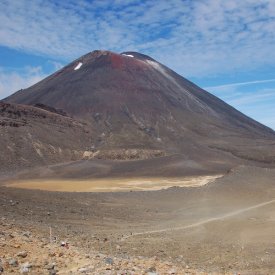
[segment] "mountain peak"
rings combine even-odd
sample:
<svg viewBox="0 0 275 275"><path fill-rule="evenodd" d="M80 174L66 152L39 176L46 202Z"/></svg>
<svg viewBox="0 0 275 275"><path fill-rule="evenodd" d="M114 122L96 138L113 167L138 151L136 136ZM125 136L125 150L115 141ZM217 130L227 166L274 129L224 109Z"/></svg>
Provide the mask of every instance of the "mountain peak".
<svg viewBox="0 0 275 275"><path fill-rule="evenodd" d="M93 51L88 53L84 55L72 62L74 64L78 62L85 63L93 62L97 60L98 59L105 60L108 64L108 61L114 65L114 67L117 67L117 64L120 63L120 66L123 62L125 66L126 64L130 62L131 64L131 58L133 58L132 63L135 59L135 61L151 61L158 62L149 56L138 52L133 51L129 51L120 53L116 53L111 51L105 50L95 50Z"/></svg>
<svg viewBox="0 0 275 275"><path fill-rule="evenodd" d="M83 64L83 68L88 64L92 64L93 62L96 67L104 66L103 65L107 66L112 65L110 66L114 69L122 69L132 65L135 66L143 66L147 64L143 63L140 63L140 61L152 61L154 60L150 57L137 52L130 52L116 53L111 51L103 50L95 50L82 56L74 61L68 65L69 67L73 66L74 70L79 70L82 66Z"/></svg>
<svg viewBox="0 0 275 275"><path fill-rule="evenodd" d="M149 56L138 52L132 51L126 51L128 52L123 52L120 54L126 56L136 58L140 60L147 61L145 60L157 61L155 60Z"/></svg>
<svg viewBox="0 0 275 275"><path fill-rule="evenodd" d="M175 153L183 153L187 159L200 159L202 155L207 160L217 154L217 150L244 156L251 159L258 159L257 153L253 153L255 139L267 138L274 139L274 132L266 127L247 117L224 102L195 85L147 55L132 51L118 53L102 50L96 50L77 59L57 72L31 87L20 91L4 100L8 102L37 106L47 106L62 110L67 114L75 119L85 120L92 127L91 148L107 150L117 148L130 149L137 148L141 149L160 150L168 154ZM244 139L246 148L251 148L244 152L240 152Z"/></svg>

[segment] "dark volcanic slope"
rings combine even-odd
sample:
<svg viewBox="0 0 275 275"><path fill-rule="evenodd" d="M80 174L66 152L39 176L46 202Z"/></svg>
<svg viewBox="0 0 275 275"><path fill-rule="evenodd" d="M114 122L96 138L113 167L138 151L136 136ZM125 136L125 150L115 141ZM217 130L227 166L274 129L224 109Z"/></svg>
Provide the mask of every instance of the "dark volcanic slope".
<svg viewBox="0 0 275 275"><path fill-rule="evenodd" d="M130 52L119 54L106 51L95 51L78 59L67 66L28 89L21 90L4 100L8 102L31 105L42 104L62 110L74 118L86 120L94 130L90 146L96 150L133 149L159 150L167 154L181 153L185 159L205 162L210 160L220 161L226 158L230 158L234 161L235 157L269 163L275 161L275 135L272 130L247 117L219 99L198 87L166 67L149 57L135 52Z"/></svg>
<svg viewBox="0 0 275 275"><path fill-rule="evenodd" d="M63 116L34 107L0 102L0 166L0 173L17 169L44 165L52 163L56 163L84 158L83 157L84 151L88 149L91 142L92 133L88 126L84 124L67 117Z"/></svg>

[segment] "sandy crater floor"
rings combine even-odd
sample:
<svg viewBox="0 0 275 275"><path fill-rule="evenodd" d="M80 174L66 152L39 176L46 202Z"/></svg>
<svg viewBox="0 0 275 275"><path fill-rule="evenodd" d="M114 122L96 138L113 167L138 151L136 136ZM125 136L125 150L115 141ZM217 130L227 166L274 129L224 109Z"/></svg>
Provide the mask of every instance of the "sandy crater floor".
<svg viewBox="0 0 275 275"><path fill-rule="evenodd" d="M90 270L87 274L149 274L153 269L159 274L180 274L239 274L243 275L268 274L275 274L275 169L248 167L241 167L211 182L212 177L176 178L145 178L117 179L109 181L98 180L92 183L87 181L60 181L60 187L55 180L39 181L25 181L26 186L22 187L24 182L9 182L13 188L0 186L0 208L2 228L0 256L6 270L10 271L14 269L15 274L19 274L19 267L13 268L8 265L9 258L16 258L21 266L25 260L34 264L32 274L50 274L40 271L45 265L39 255L45 256L45 260L55 262L61 274L69 274L68 270L74 268L74 274L80 274L79 269L88 265ZM61 247L55 246L56 254L51 256L51 248L48 243L49 235L49 228L58 241L68 240L71 245L69 250L64 252L64 256L59 256ZM35 239L25 241L20 239L23 230L37 234L38 241L44 243L37 245ZM70 262L66 262L68 252L80 264L72 267ZM22 250L31 251L25 259L18 258L17 253ZM132 190L133 192L88 192L88 190L99 191L106 191L111 189L118 191ZM50 192L46 190L61 190L72 191L77 190L83 192ZM106 264L105 257L112 257L114 265ZM170 187L181 184L196 188ZM38 249L32 259L33 244ZM162 190L146 192L155 188ZM79 256L75 256L75 250L79 251ZM85 254L91 255L87 260ZM80 185L74 188L74 184Z"/></svg>
<svg viewBox="0 0 275 275"><path fill-rule="evenodd" d="M148 191L165 189L176 186L181 187L195 187L202 186L209 183L222 176L223 175L217 175L213 176L186 177L178 178L131 178L127 179L123 178L98 179L80 180L70 180L52 179L46 180L42 179L22 180L11 181L5 184L5 186L9 187L29 189L44 190L49 191L72 192L107 192L136 191Z"/></svg>

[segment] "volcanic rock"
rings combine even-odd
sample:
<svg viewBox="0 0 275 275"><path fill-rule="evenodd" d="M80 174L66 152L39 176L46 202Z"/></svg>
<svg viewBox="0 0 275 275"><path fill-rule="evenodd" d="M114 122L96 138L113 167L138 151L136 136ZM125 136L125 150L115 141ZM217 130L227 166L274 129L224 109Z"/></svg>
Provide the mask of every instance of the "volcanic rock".
<svg viewBox="0 0 275 275"><path fill-rule="evenodd" d="M219 167L225 163L228 168L244 162L254 162L269 165L275 162L275 134L273 130L251 119L219 99L150 57L136 52L126 52L119 54L107 51L94 51L79 58L55 73L29 88L18 91L4 100L10 104L1 103L0 108L0 126L5 135L0 137L3 151L7 152L9 166L14 165L16 155L21 166L55 163L64 161L96 158L125 160L159 158L178 154L183 163L178 163L178 169L188 166L192 169L209 169L209 165Z"/></svg>

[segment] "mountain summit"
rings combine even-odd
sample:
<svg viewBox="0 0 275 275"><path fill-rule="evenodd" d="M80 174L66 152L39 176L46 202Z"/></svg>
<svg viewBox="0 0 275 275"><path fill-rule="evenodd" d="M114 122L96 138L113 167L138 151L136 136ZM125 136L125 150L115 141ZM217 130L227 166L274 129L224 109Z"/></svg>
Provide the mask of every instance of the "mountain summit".
<svg viewBox="0 0 275 275"><path fill-rule="evenodd" d="M91 130L89 149L93 151L105 151L106 157L117 158L123 158L119 152L135 152L134 158L139 158L147 151L150 157L155 154L159 156L179 154L185 159L196 163L217 162L228 159L232 162L241 159L259 162L271 162L275 161L274 148L275 135L274 131L249 118L224 102L181 76L162 64L150 57L136 52L124 52L119 54L108 51L101 51L97 50L80 57L55 73L29 88L18 91L4 100L10 103L38 106L45 106L59 110L73 119L85 121Z"/></svg>

